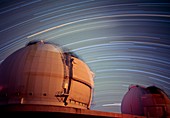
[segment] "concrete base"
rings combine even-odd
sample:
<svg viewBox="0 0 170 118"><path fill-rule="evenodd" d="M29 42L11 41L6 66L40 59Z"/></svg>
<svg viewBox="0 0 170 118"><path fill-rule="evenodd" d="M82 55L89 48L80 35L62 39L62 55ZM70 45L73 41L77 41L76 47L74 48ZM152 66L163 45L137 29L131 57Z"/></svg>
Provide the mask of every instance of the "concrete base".
<svg viewBox="0 0 170 118"><path fill-rule="evenodd" d="M25 105L21 104L23 105L8 105L0 106L0 113L1 115L4 114L6 118L6 116L10 116L19 118L28 117L33 117L35 115L39 117L55 118L145 118L147 117L143 117L131 115L122 114L109 112L105 112L92 110L84 109L75 108L65 107L58 106L40 105Z"/></svg>

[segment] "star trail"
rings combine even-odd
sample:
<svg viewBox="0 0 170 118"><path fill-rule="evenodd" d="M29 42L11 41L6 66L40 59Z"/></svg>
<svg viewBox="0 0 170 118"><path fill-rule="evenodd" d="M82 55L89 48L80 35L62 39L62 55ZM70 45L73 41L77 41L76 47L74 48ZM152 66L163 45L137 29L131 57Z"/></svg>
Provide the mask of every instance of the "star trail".
<svg viewBox="0 0 170 118"><path fill-rule="evenodd" d="M88 64L91 69L95 74L94 80L95 84L93 100L91 109L112 112L120 112L121 101L129 86L135 84L146 86L154 85L164 90L170 97L170 16L170 3L166 1L150 0L129 0L125 1L115 0L64 0L66 1L58 0L12 0L2 0L0 3L0 63L9 55L27 44L30 40L43 40L59 44L63 47L70 49L72 51Z"/></svg>

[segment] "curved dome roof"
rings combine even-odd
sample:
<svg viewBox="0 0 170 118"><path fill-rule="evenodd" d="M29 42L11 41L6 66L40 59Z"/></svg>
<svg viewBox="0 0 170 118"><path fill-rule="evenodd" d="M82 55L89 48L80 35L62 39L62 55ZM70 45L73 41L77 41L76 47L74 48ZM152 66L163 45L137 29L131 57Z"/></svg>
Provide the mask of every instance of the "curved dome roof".
<svg viewBox="0 0 170 118"><path fill-rule="evenodd" d="M50 94L50 89L52 93L56 88L54 83L56 83L57 82L59 88L62 86L61 82L54 79L57 78L64 78L64 69L62 55L63 52L60 48L50 44L44 44L44 42L40 41L30 45L28 45L24 47L19 49L10 55L1 63L0 68L0 85L5 93L7 94L7 98L11 100L11 103L16 102L18 101L12 101L13 100L14 100L15 95L19 95L18 98L19 99L23 96L25 96L30 95L30 96L42 93L42 95L49 94ZM6 96L2 96L0 97L4 97ZM8 103L10 103L9 100Z"/></svg>
<svg viewBox="0 0 170 118"><path fill-rule="evenodd" d="M124 96L122 100L121 107L121 112L127 114L143 115L144 115L143 105L142 102L141 97L148 92L146 90L144 87L138 85L134 85L128 88L130 89L128 91Z"/></svg>

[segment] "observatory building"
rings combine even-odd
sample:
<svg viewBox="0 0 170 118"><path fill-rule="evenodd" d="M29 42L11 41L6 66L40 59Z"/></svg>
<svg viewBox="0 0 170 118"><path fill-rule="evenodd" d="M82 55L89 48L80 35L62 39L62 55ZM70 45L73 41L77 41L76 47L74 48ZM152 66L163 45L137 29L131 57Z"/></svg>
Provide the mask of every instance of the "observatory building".
<svg viewBox="0 0 170 118"><path fill-rule="evenodd" d="M131 86L128 91L125 95L122 101L121 110L122 113L115 113L90 110L92 100L93 96L94 86L94 73L90 69L86 63L73 53L65 49L58 45L47 42L41 41L31 41L22 48L16 51L7 57L0 65L0 114L5 113L6 116L11 115L23 118L22 112L31 117L35 115L31 113L35 113L40 116L47 117L73 118L77 117L84 118L147 118L170 118L170 101L166 94L160 89L154 86L148 87L147 88L136 85L137 86Z"/></svg>
<svg viewBox="0 0 170 118"><path fill-rule="evenodd" d="M85 109L89 109L91 104L93 92L94 85L93 78L94 74L86 64L82 60L78 58L72 53L68 52L64 52L59 46L42 41L31 41L24 47L18 50L9 56L1 63L0 68L0 105L19 104L26 104L47 105L51 105L72 107Z"/></svg>
<svg viewBox="0 0 170 118"><path fill-rule="evenodd" d="M145 116L148 118L170 118L170 100L165 92L159 88L155 86L143 87L138 85L134 85L129 87L129 91L125 94L123 99L122 102L121 106L121 110L123 114L128 114L141 116Z"/></svg>

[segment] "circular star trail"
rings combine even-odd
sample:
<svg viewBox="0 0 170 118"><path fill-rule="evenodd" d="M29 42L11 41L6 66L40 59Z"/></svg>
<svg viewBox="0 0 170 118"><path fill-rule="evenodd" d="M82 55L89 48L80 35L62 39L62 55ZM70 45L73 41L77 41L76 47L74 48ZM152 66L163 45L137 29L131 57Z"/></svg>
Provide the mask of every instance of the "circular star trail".
<svg viewBox="0 0 170 118"><path fill-rule="evenodd" d="M135 84L146 86L154 85L162 89L170 96L170 51L170 3L164 1L146 0L141 1L137 0L119 1L121 0L67 0L63 1L47 0L1 0L0 5L0 63L10 54L19 49L32 40L43 40L59 44L63 47L66 47L75 53L88 64L91 69L95 74L94 82L95 82L94 94L91 109L96 110L112 112L121 112L120 110L121 100L127 91L129 86Z"/></svg>

